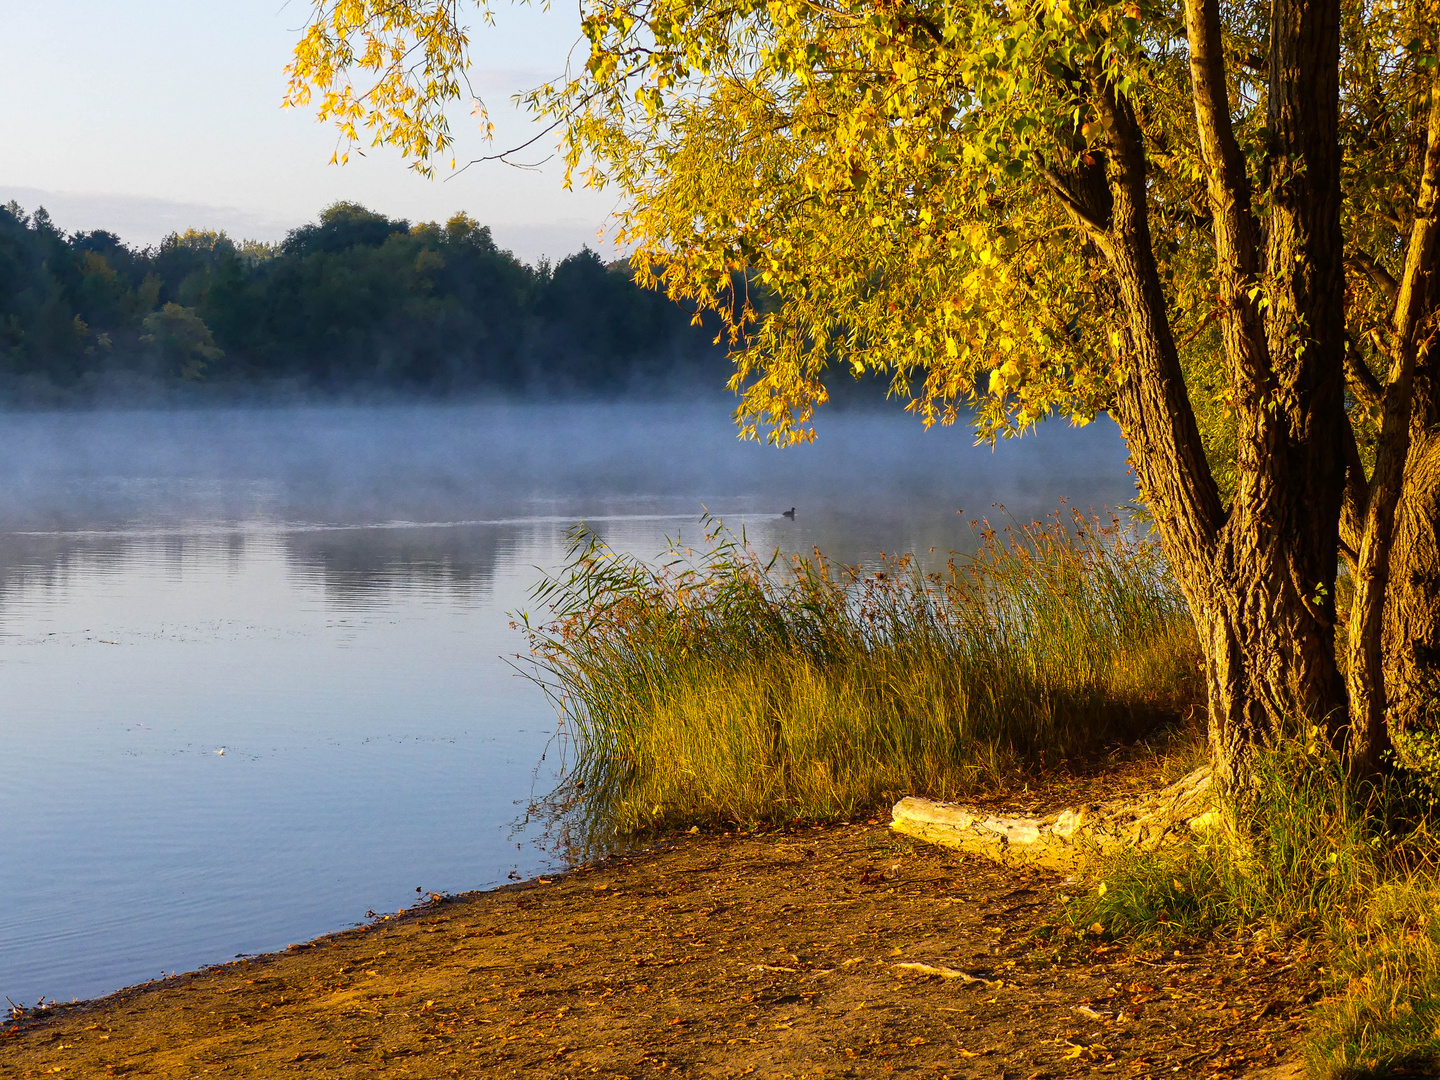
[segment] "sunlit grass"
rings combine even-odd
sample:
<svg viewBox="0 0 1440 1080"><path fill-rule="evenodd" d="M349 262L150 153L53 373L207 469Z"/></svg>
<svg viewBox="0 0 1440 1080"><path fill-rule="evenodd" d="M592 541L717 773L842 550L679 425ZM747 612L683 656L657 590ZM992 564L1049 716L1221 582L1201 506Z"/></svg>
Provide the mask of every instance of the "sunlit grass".
<svg viewBox="0 0 1440 1080"><path fill-rule="evenodd" d="M980 534L978 552L928 576L904 558L862 570L835 567L821 556L765 559L714 522L696 551L677 546L653 564L609 550L592 533L577 534L568 565L536 590L548 616L526 623L536 674L559 707L571 757L558 801L579 817L582 843L605 844L658 829L848 818L882 808L905 793L947 799L1017 780L1028 768L1137 734L1198 700L1198 650L1190 620L1154 548L1117 524L1076 516ZM1256 940L1303 942L1331 983L1331 994L1316 1007L1305 1048L1313 1075L1337 1080L1440 1069L1440 846L1430 828L1433 790L1404 777L1358 786L1347 780L1342 763L1312 730L1258 756L1253 801L1228 808L1232 827L1160 852L1122 856L1092 865L1092 886L1070 909L1077 926L1140 938L1247 934Z"/></svg>
<svg viewBox="0 0 1440 1080"><path fill-rule="evenodd" d="M1253 801L1227 808L1234 826L1193 843L1150 854L1131 854L1094 865L1091 890L1072 904L1071 915L1080 927L1098 922L1109 934L1166 938L1250 933L1268 940L1302 944L1317 956L1334 994L1321 1001L1312 1016L1305 1049L1311 1075L1323 1078L1379 1077L1420 1067L1429 1076L1440 1066L1440 850L1425 800L1405 775L1359 785L1347 779L1341 760L1313 734L1298 736L1260 755L1256 761L1257 789Z"/></svg>
<svg viewBox="0 0 1440 1080"><path fill-rule="evenodd" d="M654 563L610 550L591 533L577 533L567 567L536 590L548 616L527 628L537 673L559 708L573 754L561 798L574 804L593 836L612 837L699 824L843 819L877 809L908 793L948 799L1012 777L1026 765L1067 756L1150 727L1196 699L1198 655L1191 622L1152 545L1119 526L1074 514L1068 520L981 531L976 555L952 558L945 573L923 575L904 557L862 570L839 568L821 556L765 558L712 521L697 551L676 547Z"/></svg>

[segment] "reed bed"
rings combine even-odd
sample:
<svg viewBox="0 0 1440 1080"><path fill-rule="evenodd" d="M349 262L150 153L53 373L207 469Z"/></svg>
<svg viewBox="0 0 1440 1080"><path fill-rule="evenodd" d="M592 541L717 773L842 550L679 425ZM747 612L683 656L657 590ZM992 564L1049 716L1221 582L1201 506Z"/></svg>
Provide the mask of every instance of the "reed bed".
<svg viewBox="0 0 1440 1080"><path fill-rule="evenodd" d="M545 621L523 619L536 677L557 704L571 756L559 800L581 814L587 835L602 842L649 831L721 823L745 826L783 821L845 819L874 810L907 793L949 799L1014 776L1027 765L1062 758L1156 725L1197 698L1198 651L1191 622L1154 545L1113 520L1072 513L1029 525L979 526L976 553L951 557L945 572L925 574L906 556L861 569L836 566L822 555L765 557L710 518L698 548L677 544L653 563L611 550L592 532L576 532L567 565L535 590Z"/></svg>

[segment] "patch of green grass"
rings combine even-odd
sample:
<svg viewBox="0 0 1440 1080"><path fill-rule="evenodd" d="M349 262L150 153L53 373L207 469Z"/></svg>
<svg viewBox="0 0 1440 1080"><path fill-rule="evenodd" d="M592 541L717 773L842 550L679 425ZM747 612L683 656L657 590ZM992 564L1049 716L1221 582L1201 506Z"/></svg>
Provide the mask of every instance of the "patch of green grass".
<svg viewBox="0 0 1440 1080"><path fill-rule="evenodd" d="M1313 745L1308 749L1288 744L1259 756L1255 764L1257 787L1252 808L1226 807L1224 821L1244 820L1244 831L1224 826L1205 839L1153 853L1128 853L1096 865L1097 890L1076 909L1077 918L1134 933L1195 934L1264 922L1288 933L1308 933L1331 924L1371 892L1386 871L1385 821L1372 804L1386 796L1370 790L1364 795L1345 780L1342 766L1333 756Z"/></svg>
<svg viewBox="0 0 1440 1080"><path fill-rule="evenodd" d="M577 534L567 567L536 590L549 615L537 625L524 619L538 678L558 706L573 753L563 793L601 839L701 824L843 819L878 809L907 793L948 799L1013 776L1028 763L1061 758L1149 728L1198 698L1198 655L1192 623L1153 546L1118 526L1076 514L1070 519L982 532L975 556L953 558L944 573L922 575L908 558L861 570L835 566L822 556L766 559L712 521L698 552L676 547L654 563L611 551L592 533Z"/></svg>
<svg viewBox="0 0 1440 1080"><path fill-rule="evenodd" d="M1440 919L1435 908L1440 897L1432 883L1422 888L1406 883L1377 892L1376 907L1361 920L1335 960L1334 972L1342 982L1338 993L1318 1008L1306 1050L1313 1075L1341 1080L1398 1075L1436 1076L1440 1071Z"/></svg>
<svg viewBox="0 0 1440 1080"><path fill-rule="evenodd" d="M1256 759L1257 791L1251 804L1225 807L1232 826L1195 842L1152 854L1133 854L1096 864L1090 892L1071 903L1070 917L1079 926L1098 924L1111 935L1168 938L1250 930L1277 939L1309 939L1323 958L1334 991L1313 1012L1305 1051L1312 1076L1340 1080L1397 1075L1434 1075L1440 1068L1440 849L1424 804L1405 777L1358 785L1347 779L1340 759L1313 739L1295 738Z"/></svg>

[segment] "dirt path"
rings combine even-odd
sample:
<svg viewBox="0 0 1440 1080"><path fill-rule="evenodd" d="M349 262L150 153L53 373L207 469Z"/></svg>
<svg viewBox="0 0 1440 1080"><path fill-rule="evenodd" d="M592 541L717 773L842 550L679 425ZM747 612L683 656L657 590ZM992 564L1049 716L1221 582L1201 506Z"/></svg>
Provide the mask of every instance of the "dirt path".
<svg viewBox="0 0 1440 1080"><path fill-rule="evenodd" d="M694 835L572 874L461 897L275 954L149 984L90 1003L60 1008L0 1028L0 1077L394 1076L399 1077L840 1077L1031 1078L1105 1075L1237 1077L1292 1055L1306 1003L1316 993L1304 957L1255 947L1150 955L1086 938L1048 945L1063 883L1053 876L1007 870L894 836L880 823L755 836ZM957 969L971 977L945 979L906 971L906 962Z"/></svg>

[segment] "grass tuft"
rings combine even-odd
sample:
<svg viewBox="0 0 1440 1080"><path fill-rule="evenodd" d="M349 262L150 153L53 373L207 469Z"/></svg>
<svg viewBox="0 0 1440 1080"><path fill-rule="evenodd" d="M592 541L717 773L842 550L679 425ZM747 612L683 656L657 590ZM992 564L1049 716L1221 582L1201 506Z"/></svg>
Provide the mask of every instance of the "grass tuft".
<svg viewBox="0 0 1440 1080"><path fill-rule="evenodd" d="M676 546L654 564L611 550L593 533L577 532L566 567L535 590L549 617L537 626L525 619L537 678L555 701L575 753L564 790L599 840L701 824L740 825L842 819L873 811L908 793L949 799L1012 776L1028 763L1059 759L1153 727L1196 699L1198 655L1192 624L1154 546L1119 525L1076 514L1022 527L982 528L974 556L952 557L945 572L923 575L907 557L865 569L837 567L822 556L764 558L712 520L699 552Z"/></svg>
<svg viewBox="0 0 1440 1080"><path fill-rule="evenodd" d="M1312 736L1292 739L1256 757L1257 790L1251 803L1226 808L1231 820L1244 823L1199 841L1151 854L1132 854L1095 865L1095 887L1072 903L1071 916L1077 927L1099 923L1109 934L1163 939L1245 931L1275 940L1308 940L1325 961L1332 992L1314 1012L1305 1050L1311 1076L1341 1080L1398 1075L1434 1075L1440 1063L1440 855L1424 800L1415 798L1413 780L1403 776L1377 783L1357 784L1347 779L1341 760Z"/></svg>

